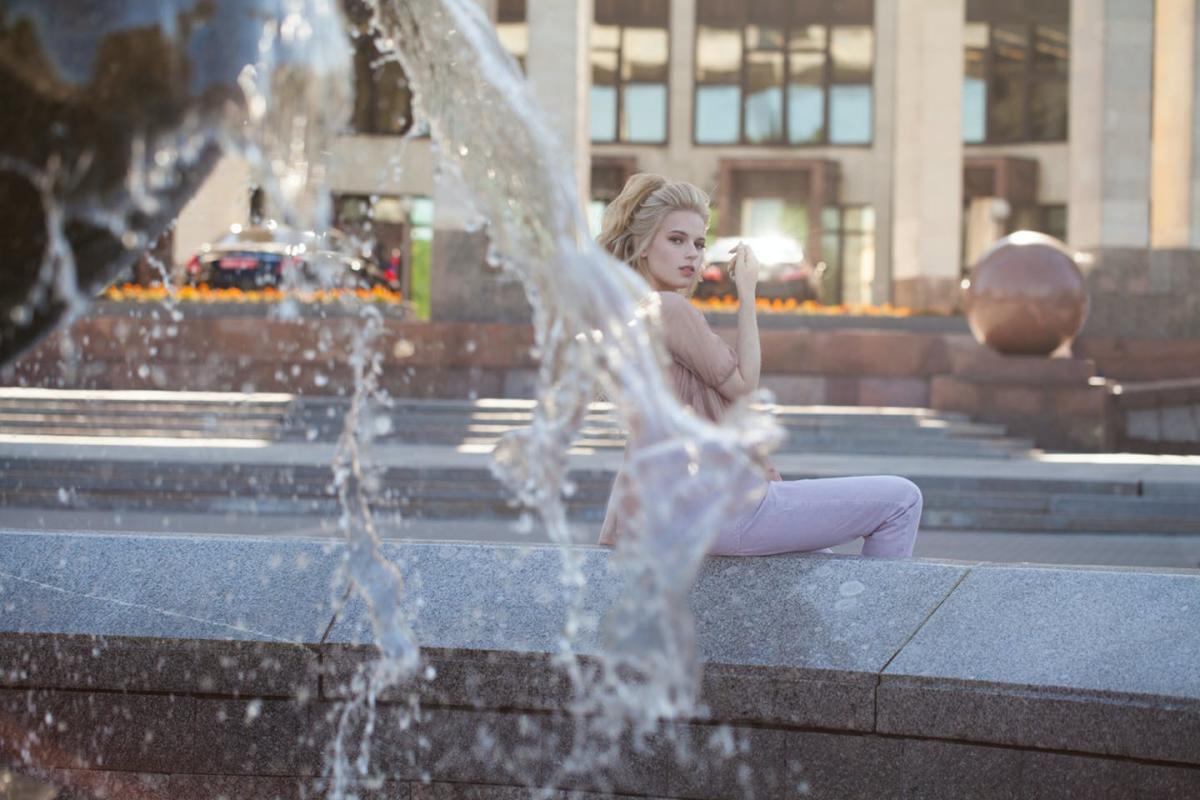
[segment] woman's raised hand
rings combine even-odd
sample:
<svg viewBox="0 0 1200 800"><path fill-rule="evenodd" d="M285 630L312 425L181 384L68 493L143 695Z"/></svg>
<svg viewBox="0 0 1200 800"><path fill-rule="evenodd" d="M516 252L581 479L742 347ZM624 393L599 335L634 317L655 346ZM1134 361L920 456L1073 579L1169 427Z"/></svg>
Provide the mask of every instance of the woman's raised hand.
<svg viewBox="0 0 1200 800"><path fill-rule="evenodd" d="M734 256L729 265L730 276L733 280L738 292L739 299L751 299L755 296L760 268L760 263L750 247L744 243L740 243L730 251Z"/></svg>

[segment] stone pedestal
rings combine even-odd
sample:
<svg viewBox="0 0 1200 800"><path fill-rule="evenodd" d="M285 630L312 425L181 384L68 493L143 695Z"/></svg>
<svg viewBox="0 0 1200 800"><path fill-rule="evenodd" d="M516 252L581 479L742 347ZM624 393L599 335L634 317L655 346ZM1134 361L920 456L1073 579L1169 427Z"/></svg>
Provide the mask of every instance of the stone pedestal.
<svg viewBox="0 0 1200 800"><path fill-rule="evenodd" d="M1095 363L1089 359L1016 356L1002 356L978 345L950 347L951 372L931 378L930 404L935 410L965 413L974 420L1004 424L1011 434L1029 436L1041 448L1053 450L1086 451L1111 450L1114 434L1112 393L1109 382L1097 376Z"/></svg>
<svg viewBox="0 0 1200 800"><path fill-rule="evenodd" d="M531 319L531 312L521 284L517 279L488 264L486 258L489 241L481 219L472 211L469 190L454 176L445 173L434 176L435 232L432 251L432 266L430 278L431 320L442 322L495 322L528 323Z"/></svg>

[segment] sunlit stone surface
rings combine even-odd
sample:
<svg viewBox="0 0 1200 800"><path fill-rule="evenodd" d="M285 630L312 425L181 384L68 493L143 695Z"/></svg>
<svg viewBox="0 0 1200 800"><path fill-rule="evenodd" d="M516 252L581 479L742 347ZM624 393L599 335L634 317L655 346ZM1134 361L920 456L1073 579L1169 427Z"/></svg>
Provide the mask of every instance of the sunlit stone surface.
<svg viewBox="0 0 1200 800"><path fill-rule="evenodd" d="M1187 798L1200 789L1200 686L1189 667L1200 654L1200 631L1193 623L1200 576L1182 573L993 567L816 556L708 560L692 593L708 718L675 726L672 737L653 736L642 750L619 744L620 758L582 776L557 771L577 730L565 709L572 695L550 663L564 620L556 548L414 542L387 546L423 600L410 609L425 649L419 678L382 696L372 764L382 782L371 797L457 797L466 784L487 784L496 798L512 787L544 785L667 797L878 797L907 791L917 796L1012 797L1056 786L1103 785L1103 796L1128 797L1155 786L1154 796ZM0 731L0 752L22 772L62 785L178 786L187 799L218 784L242 798L295 797L317 785L328 715L355 669L374 652L360 605L336 615L325 590L341 549L298 541L0 533L0 706L11 725ZM606 550L582 547L586 611L601 612L617 587ZM423 706L419 721L405 725L414 695ZM428 788L423 781L458 783L457 790ZM582 635L585 653L600 644L597 635ZM31 746L32 764L18 755Z"/></svg>

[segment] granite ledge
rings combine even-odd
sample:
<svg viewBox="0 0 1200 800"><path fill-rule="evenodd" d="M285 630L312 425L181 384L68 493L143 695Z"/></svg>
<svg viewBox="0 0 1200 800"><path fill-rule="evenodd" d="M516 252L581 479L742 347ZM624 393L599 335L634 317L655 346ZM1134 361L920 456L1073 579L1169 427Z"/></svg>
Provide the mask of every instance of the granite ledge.
<svg viewBox="0 0 1200 800"><path fill-rule="evenodd" d="M303 693L314 697L319 689L318 654L312 647L282 642L215 639L182 639L104 635L0 632L0 688L59 689L102 691L199 693L259 697L293 697Z"/></svg>
<svg viewBox="0 0 1200 800"><path fill-rule="evenodd" d="M787 556L764 559L710 559L693 590L699 651L707 664L703 698L713 719L792 728L937 738L1200 765L1200 632L1191 609L1200 608L1200 574L973 565L828 557ZM241 698L304 695L335 699L352 672L375 651L351 644L362 620L351 603L319 644L233 639L227 625L199 624L183 615L191 586L205 584L205 564L219 572L237 555L239 568L225 578L259 574L257 561L309 553L307 569L272 573L273 583L255 584L236 607L265 622L293 594L292 581L303 581L310 598L286 630L308 630L332 613L314 600L328 589L310 584L332 573L337 551L314 551L310 544L280 540L252 547L234 540L105 536L101 543L74 537L42 546L90 553L73 573L42 554L39 579L86 587L90 595L54 593L34 604L15 592L0 629L0 689L232 695ZM559 709L566 689L545 648L562 631L556 592L533 592L539 586L557 587L559 557L552 548L426 543L388 545L422 576L427 607L417 635L440 678L420 687L428 705L539 712ZM121 590L123 569L152 561L160 547L191 568L186 587L165 581L154 589L178 612L130 620L93 596ZM596 610L611 598L618 579L607 570L607 551L592 548L585 559ZM0 533L0 553L12 541L37 556L34 537ZM223 682L204 682L205 663L216 663ZM8 656L15 651L33 655L37 671ZM105 643L99 668L91 668L97 641ZM125 539L136 540L137 559L126 556Z"/></svg>
<svg viewBox="0 0 1200 800"><path fill-rule="evenodd" d="M1051 686L1010 685L939 678L882 675L876 694L876 733L965 741L1158 761L1200 766L1200 700L1129 693L1091 691Z"/></svg>
<svg viewBox="0 0 1200 800"><path fill-rule="evenodd" d="M703 666L700 703L707 708L706 719L868 732L873 730L877 673L823 668L781 667L707 662ZM570 699L571 687L548 654L445 648L425 648L419 677L406 685L386 689L377 699L382 703L405 703L414 691L429 705L493 710L554 711L563 709ZM353 676L378 655L372 646L326 645L320 647L321 698L334 700L347 698ZM596 663L593 657L580 657L586 663Z"/></svg>

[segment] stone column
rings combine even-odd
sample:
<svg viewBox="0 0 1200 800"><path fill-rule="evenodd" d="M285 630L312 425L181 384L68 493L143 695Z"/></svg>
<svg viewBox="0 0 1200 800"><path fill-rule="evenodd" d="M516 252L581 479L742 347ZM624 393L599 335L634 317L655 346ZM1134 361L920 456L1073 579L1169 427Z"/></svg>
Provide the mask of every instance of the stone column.
<svg viewBox="0 0 1200 800"><path fill-rule="evenodd" d="M1197 248L1200 244L1200 166L1196 151L1200 140L1197 128L1197 0L1158 0L1154 35L1151 164L1150 243L1153 248Z"/></svg>
<svg viewBox="0 0 1200 800"><path fill-rule="evenodd" d="M1070 120L1070 187L1068 213L1068 241L1079 250L1111 247L1144 248L1149 245L1150 169L1150 137L1155 4L1144 0L1072 0L1071 13Z"/></svg>
<svg viewBox="0 0 1200 800"><path fill-rule="evenodd" d="M531 313L520 282L486 263L488 236L479 227L481 221L473 211L468 189L457 177L445 172L438 172L434 177L434 234L430 280L431 318L437 321L480 322L529 322Z"/></svg>
<svg viewBox="0 0 1200 800"><path fill-rule="evenodd" d="M696 0L671 0L669 16L669 57L668 160L673 165L687 164L693 149L692 141L694 102L695 52L696 22ZM689 176L707 191L715 189L716 174L705 176Z"/></svg>
<svg viewBox="0 0 1200 800"><path fill-rule="evenodd" d="M849 295L853 301L879 304L892 301L893 232L892 228L894 191L894 143L897 137L896 125L896 77L891 67L895 60L897 40L898 12L897 4L893 2L876 3L874 21L875 48L874 93L874 123L872 157L875 177L871 189L871 203L875 211L875 250L874 273L870 280L869 296Z"/></svg>
<svg viewBox="0 0 1200 800"><path fill-rule="evenodd" d="M541 108L553 128L558 134L566 155L571 159L579 189L581 206L585 205L590 193L590 135L588 125L588 97L590 86L590 33L593 16L593 0L527 0L530 47L527 63L527 75Z"/></svg>
<svg viewBox="0 0 1200 800"><path fill-rule="evenodd" d="M891 72L892 78L884 85L892 94L884 104L890 107L894 133L890 137L892 186L890 216L892 297L895 304L912 308L948 311L957 306L961 271L962 161L961 105L962 101L964 0L895 0L888 14L895 39L879 51L890 54L889 61L879 63L875 74Z"/></svg>
<svg viewBox="0 0 1200 800"><path fill-rule="evenodd" d="M486 233L479 229L480 220L473 210L468 188L456 176L435 170L433 177L434 223L430 281L430 317L436 321L477 322L529 322L531 313L520 283L485 263L488 241ZM495 0L475 0L494 21L496 10ZM531 57L535 45L531 42Z"/></svg>
<svg viewBox="0 0 1200 800"><path fill-rule="evenodd" d="M1070 120L1070 173L1068 240L1080 253L1091 303L1082 339L1119 339L1196 338L1200 333L1200 251L1196 245L1197 168L1195 154L1196 13L1194 1L1073 0Z"/></svg>
<svg viewBox="0 0 1200 800"><path fill-rule="evenodd" d="M201 245L212 242L228 232L232 224L248 225L250 213L249 205L253 175L249 163L237 154L226 154L221 157L205 181L179 213L174 231L173 258L176 265L184 264L197 253Z"/></svg>

